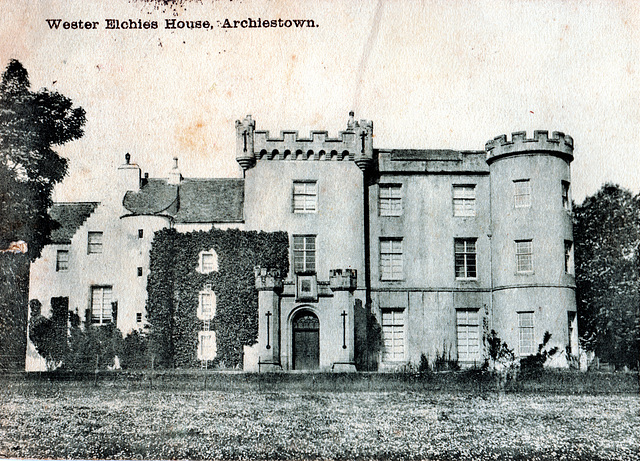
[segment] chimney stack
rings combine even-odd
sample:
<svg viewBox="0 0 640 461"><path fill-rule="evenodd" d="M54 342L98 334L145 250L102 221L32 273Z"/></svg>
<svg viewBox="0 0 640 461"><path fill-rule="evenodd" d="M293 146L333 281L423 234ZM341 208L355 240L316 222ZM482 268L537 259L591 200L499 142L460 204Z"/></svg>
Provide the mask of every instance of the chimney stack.
<svg viewBox="0 0 640 461"><path fill-rule="evenodd" d="M125 155L125 163L118 168L118 180L120 188L119 192L123 194L127 191L139 191L141 182L141 171L138 165L134 163L131 163L131 155L127 152Z"/></svg>
<svg viewBox="0 0 640 461"><path fill-rule="evenodd" d="M172 169L169 174L168 183L168 184L175 185L179 185L182 179L182 177L178 167L178 157L174 157L173 159L174 161L174 165Z"/></svg>

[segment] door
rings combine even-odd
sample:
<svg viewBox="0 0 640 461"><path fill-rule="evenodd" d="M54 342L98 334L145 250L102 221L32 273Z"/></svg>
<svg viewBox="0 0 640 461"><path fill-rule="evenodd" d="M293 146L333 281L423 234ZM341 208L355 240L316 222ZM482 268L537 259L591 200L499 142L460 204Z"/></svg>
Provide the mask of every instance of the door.
<svg viewBox="0 0 640 461"><path fill-rule="evenodd" d="M311 370L319 368L319 320L313 313L306 311L297 315L293 323L293 368L296 370Z"/></svg>

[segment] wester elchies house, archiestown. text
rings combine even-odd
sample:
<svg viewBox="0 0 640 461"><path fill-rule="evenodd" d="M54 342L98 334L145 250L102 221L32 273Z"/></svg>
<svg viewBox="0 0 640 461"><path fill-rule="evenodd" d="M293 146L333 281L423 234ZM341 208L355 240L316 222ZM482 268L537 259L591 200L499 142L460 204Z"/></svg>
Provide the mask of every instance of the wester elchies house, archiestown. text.
<svg viewBox="0 0 640 461"><path fill-rule="evenodd" d="M56 203L50 213L61 225L31 269L30 298L40 300L46 315L54 297L88 325L115 323L124 334L148 326L150 256L156 231L172 227L179 234L222 229L287 233L289 268L262 267L256 260L250 276L255 301L244 321L254 324L253 334L239 352L240 362L246 371L301 370L351 371L357 368L393 370L419 364L423 355L431 360L443 353L462 364L481 364L485 353L483 337L492 329L520 356L533 355L547 330L561 350L577 350L577 335L570 188L570 163L573 159L573 139L559 132L536 131L530 138L523 131L491 139L481 151L383 149L373 145L373 123L350 116L346 129L332 139L323 131L313 131L307 139L292 131L283 131L278 138L257 129L250 116L236 122L236 159L243 171L243 179L182 178L176 161L167 179L148 178L128 155L118 170L112 196L100 202ZM190 286L195 292L173 315L191 315L195 320L185 348L193 363L215 363L220 341L218 316L228 295L221 296L213 276L213 284L197 277ZM187 264L194 274L216 274L224 256L213 247L200 249ZM44 369L45 363L29 342L27 370ZM179 293L169 293L173 303L181 303Z"/></svg>

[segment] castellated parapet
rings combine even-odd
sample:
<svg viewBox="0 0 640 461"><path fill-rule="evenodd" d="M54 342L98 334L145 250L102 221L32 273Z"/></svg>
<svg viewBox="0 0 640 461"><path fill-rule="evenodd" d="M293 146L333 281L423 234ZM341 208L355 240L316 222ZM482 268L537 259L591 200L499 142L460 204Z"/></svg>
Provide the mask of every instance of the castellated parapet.
<svg viewBox="0 0 640 461"><path fill-rule="evenodd" d="M548 137L548 131L540 130L535 130L533 139L527 138L525 131L516 132L512 133L510 142L505 134L497 137L485 143L485 149L487 153L487 163L491 163L499 158L520 153L549 153L563 158L570 162L573 160L573 153L574 145L573 138L561 132L554 131L551 138Z"/></svg>
<svg viewBox="0 0 640 461"><path fill-rule="evenodd" d="M334 291L343 290L347 290L354 291L357 287L357 271L354 269L334 269L330 271L330 279L329 277L330 288Z"/></svg>
<svg viewBox="0 0 640 461"><path fill-rule="evenodd" d="M254 266L254 272L256 284L256 289L259 291L277 291L282 290L283 284L283 279L279 271L275 269L266 268L258 266Z"/></svg>
<svg viewBox="0 0 640 461"><path fill-rule="evenodd" d="M337 137L333 138L329 136L327 131L312 131L309 137L299 137L298 131L287 130L281 131L279 137L271 137L269 131L261 130L255 130L255 122L249 114L243 121L236 121L236 158L244 171L251 167L259 160L317 160L337 161L350 160L355 162L363 171L373 163L373 123L368 120L355 121L351 111L346 130L339 132Z"/></svg>

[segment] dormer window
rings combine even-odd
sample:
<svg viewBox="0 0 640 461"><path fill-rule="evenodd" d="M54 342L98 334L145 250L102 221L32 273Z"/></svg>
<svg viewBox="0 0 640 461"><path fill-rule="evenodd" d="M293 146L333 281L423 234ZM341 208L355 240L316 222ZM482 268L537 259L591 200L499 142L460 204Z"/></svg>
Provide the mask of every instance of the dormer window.
<svg viewBox="0 0 640 461"><path fill-rule="evenodd" d="M217 254L212 248L211 250L205 251L200 252L199 257L198 272L205 274L213 272L218 270L218 259Z"/></svg>

